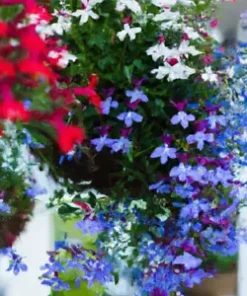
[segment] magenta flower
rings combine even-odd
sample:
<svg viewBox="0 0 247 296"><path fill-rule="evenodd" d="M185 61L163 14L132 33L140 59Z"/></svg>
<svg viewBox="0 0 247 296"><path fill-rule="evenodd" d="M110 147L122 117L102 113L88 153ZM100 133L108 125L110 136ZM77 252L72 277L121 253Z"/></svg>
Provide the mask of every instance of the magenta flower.
<svg viewBox="0 0 247 296"><path fill-rule="evenodd" d="M152 153L150 157L153 158L160 158L161 164L165 164L168 160L168 158L175 159L176 157L176 151L178 151L174 148L171 148L166 144L163 145L155 149L153 153Z"/></svg>
<svg viewBox="0 0 247 296"><path fill-rule="evenodd" d="M143 102L148 102L148 97L142 92L144 91L142 91L137 88L136 87L133 91L127 90L126 92L126 96L131 98L130 101L130 103L135 103L136 101L141 100Z"/></svg>
<svg viewBox="0 0 247 296"><path fill-rule="evenodd" d="M129 112L124 112L118 115L117 118L118 119L125 122L125 124L127 127L131 127L134 121L135 122L142 122L143 118L144 117L136 112L132 111L127 111Z"/></svg>
<svg viewBox="0 0 247 296"><path fill-rule="evenodd" d="M187 114L187 113L183 111L179 111L178 114L174 115L171 120L171 122L174 126L175 125L179 123L181 124L184 129L185 129L189 126L189 122L191 122L195 120L195 116L191 114Z"/></svg>
<svg viewBox="0 0 247 296"><path fill-rule="evenodd" d="M197 132L193 135L188 135L186 139L189 144L197 143L197 148L200 150L202 150L204 146L204 142L206 142L210 143L214 141L214 135L211 133L205 133L200 131L198 132Z"/></svg>

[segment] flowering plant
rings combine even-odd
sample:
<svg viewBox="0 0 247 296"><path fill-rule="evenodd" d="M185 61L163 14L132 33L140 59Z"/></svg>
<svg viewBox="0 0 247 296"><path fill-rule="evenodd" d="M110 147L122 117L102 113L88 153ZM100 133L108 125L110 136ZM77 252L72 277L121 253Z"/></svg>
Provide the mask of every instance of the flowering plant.
<svg viewBox="0 0 247 296"><path fill-rule="evenodd" d="M213 262L208 259L211 254L234 255L237 249L235 222L236 209L240 201L240 183L236 182L232 166L234 155L221 147L229 147L225 132L229 119L224 115L222 89L228 74L219 70L213 55L213 41L207 29L217 25L217 20L211 18L215 1L165 0L140 1L130 0L105 1L101 0L75 0L69 3L63 1L55 5L53 14L41 18L37 7L27 1L28 20L18 22L18 30L33 28L32 33L41 44L21 63L18 58L18 69L29 77L23 82L32 93L31 106L27 110L20 102L16 103L11 96L11 81L7 72L7 80L2 82L4 98L12 104L22 105L21 112L10 119L29 123L31 118L44 122L53 127L62 156L59 162L60 174L64 177L63 185L69 177L73 182L67 182L67 194L62 190L57 192L50 205L58 205L58 212L65 219L78 219L75 227L91 237L91 243L80 240L80 244L64 241L59 243L55 251L50 253L49 263L43 266L43 284L50 286L55 294L63 293L67 295L80 293L85 282L91 287L100 283L110 294L110 282L126 274L135 287L136 295L181 295L184 289L199 283L204 278L213 276L215 272ZM35 90L40 81L35 80L37 73L47 80L42 93L48 96L48 104L41 110L43 99L35 105ZM85 187L85 180L89 180L92 187L102 193L100 197L92 191L82 192ZM60 36L68 43L71 54L61 47L55 36ZM45 149L40 153L53 160L50 149ZM97 286L95 293L104 293ZM63 119L70 121L69 126ZM70 198L65 199L69 191ZM9 118L9 114L2 119ZM59 72L65 66L69 66Z"/></svg>

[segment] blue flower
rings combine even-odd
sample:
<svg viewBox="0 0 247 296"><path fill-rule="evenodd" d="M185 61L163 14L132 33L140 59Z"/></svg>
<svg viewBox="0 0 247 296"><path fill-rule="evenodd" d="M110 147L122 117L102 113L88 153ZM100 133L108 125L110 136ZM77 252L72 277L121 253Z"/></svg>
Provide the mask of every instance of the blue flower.
<svg viewBox="0 0 247 296"><path fill-rule="evenodd" d="M32 199L34 199L36 196L46 194L47 192L48 191L44 188L40 188L34 185L33 187L30 187L26 189L25 194Z"/></svg>
<svg viewBox="0 0 247 296"><path fill-rule="evenodd" d="M18 275L20 271L22 271L24 272L28 270L28 268L26 264L22 262L22 257L17 254L10 248L7 254L10 259L10 263L8 268L7 271L13 271L14 275Z"/></svg>
<svg viewBox="0 0 247 296"><path fill-rule="evenodd" d="M113 152L117 152L122 151L124 153L128 153L131 147L131 143L133 142L129 141L126 137L121 137L120 139L116 140L114 140L113 144L111 146Z"/></svg>
<svg viewBox="0 0 247 296"><path fill-rule="evenodd" d="M143 118L144 117L136 112L132 111L127 111L129 112L124 112L118 115L117 118L118 119L125 122L125 124L127 127L131 127L134 121L135 122L142 122Z"/></svg>
<svg viewBox="0 0 247 296"><path fill-rule="evenodd" d="M184 252L184 254L176 257L174 261L173 260L173 265L183 265L186 271L187 270L194 269L201 265L202 261L200 258L195 257L189 253L188 252Z"/></svg>
<svg viewBox="0 0 247 296"><path fill-rule="evenodd" d="M169 184L165 184L163 180L161 181L160 181L156 183L152 184L149 186L149 190L156 190L156 192L162 194L166 193L170 193L171 188Z"/></svg>
<svg viewBox="0 0 247 296"><path fill-rule="evenodd" d="M191 122L195 120L195 116L191 114L188 114L183 111L179 111L178 114L174 115L171 119L171 123L174 125L175 125L179 123L181 124L184 129L188 128L189 124L189 122Z"/></svg>
<svg viewBox="0 0 247 296"><path fill-rule="evenodd" d="M170 177L179 177L177 178L181 181L186 181L187 177L189 177L191 172L191 166L185 165L182 163L180 163L179 166L173 167L170 172Z"/></svg>
<svg viewBox="0 0 247 296"><path fill-rule="evenodd" d="M87 220L82 220L76 223L75 226L75 227L79 229L84 233L82 234L87 234L87 233L93 236L94 236L100 233L104 230L104 226L102 222L98 221L91 220L89 219L85 219Z"/></svg>
<svg viewBox="0 0 247 296"><path fill-rule="evenodd" d="M141 100L143 102L148 102L148 97L142 92L144 91L142 91L137 88L136 87L133 91L127 90L126 92L126 96L131 98L130 101L130 103L135 103L136 101Z"/></svg>
<svg viewBox="0 0 247 296"><path fill-rule="evenodd" d="M117 101L113 100L112 97L108 97L105 101L103 101L101 105L102 109L102 114L107 115L110 113L110 109L113 108L115 109L118 108L119 105Z"/></svg>
<svg viewBox="0 0 247 296"><path fill-rule="evenodd" d="M150 157L152 158L156 158L160 157L161 164L165 164L168 160L168 157L172 159L175 159L176 157L176 151L178 151L174 148L170 148L167 144L165 144L159 147L154 150Z"/></svg>
<svg viewBox="0 0 247 296"><path fill-rule="evenodd" d="M204 146L204 142L208 142L210 143L214 141L214 135L211 133L209 133L207 134L200 131L198 132L197 132L193 135L188 135L186 139L189 144L197 143L197 148L200 150L202 150Z"/></svg>
<svg viewBox="0 0 247 296"><path fill-rule="evenodd" d="M114 140L109 138L107 134L103 135L105 136L100 136L100 138L96 138L91 140L91 144L95 145L96 146L95 148L97 152L100 152L105 146L107 147L111 147L111 146L114 142Z"/></svg>
<svg viewBox="0 0 247 296"><path fill-rule="evenodd" d="M11 209L9 205L2 201L0 201L0 213L10 213L11 211Z"/></svg>

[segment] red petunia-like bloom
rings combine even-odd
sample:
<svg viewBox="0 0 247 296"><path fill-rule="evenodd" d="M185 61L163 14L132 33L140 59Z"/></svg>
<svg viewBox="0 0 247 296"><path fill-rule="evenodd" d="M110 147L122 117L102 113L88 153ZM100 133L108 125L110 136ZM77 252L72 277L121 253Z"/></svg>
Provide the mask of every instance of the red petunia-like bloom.
<svg viewBox="0 0 247 296"><path fill-rule="evenodd" d="M89 83L87 87L78 87L74 88L74 94L80 96L85 96L87 99L88 97L89 102L97 108L98 112L100 112L102 111L101 106L102 100L100 96L97 93L95 89L98 83L98 76L94 74L95 75L90 75L89 79Z"/></svg>
<svg viewBox="0 0 247 296"><path fill-rule="evenodd" d="M4 100L0 102L0 118L6 120L16 121L20 120L26 122L30 120L30 114L24 107L22 103L14 100Z"/></svg>
<svg viewBox="0 0 247 296"><path fill-rule="evenodd" d="M1 57L0 58L0 78L9 77L14 77L15 75L15 70L14 65L10 62L6 60Z"/></svg>

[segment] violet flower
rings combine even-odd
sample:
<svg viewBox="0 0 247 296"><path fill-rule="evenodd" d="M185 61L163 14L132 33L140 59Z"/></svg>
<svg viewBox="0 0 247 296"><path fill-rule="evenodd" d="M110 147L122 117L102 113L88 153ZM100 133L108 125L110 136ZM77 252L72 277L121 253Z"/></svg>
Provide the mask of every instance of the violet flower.
<svg viewBox="0 0 247 296"><path fill-rule="evenodd" d="M128 153L131 147L131 143L133 142L129 141L126 137L121 137L120 139L114 140L112 141L114 141L111 146L113 152L118 152L122 151L124 153Z"/></svg>
<svg viewBox="0 0 247 296"><path fill-rule="evenodd" d="M179 180L183 182L186 181L187 177L189 177L191 172L191 166L187 165L182 164L184 163L180 163L179 166L173 167L170 172L170 177L178 177Z"/></svg>
<svg viewBox="0 0 247 296"><path fill-rule="evenodd" d="M125 124L127 127L131 127L133 123L133 121L136 122L142 122L143 118L144 117L136 112L132 111L127 111L129 112L124 112L118 115L117 118L118 119L125 122Z"/></svg>
<svg viewBox="0 0 247 296"><path fill-rule="evenodd" d="M133 91L127 90L126 92L126 96L131 98L130 101L130 103L133 103L139 100L141 100L143 102L148 102L148 97L142 92L144 91L142 91L137 88L136 87Z"/></svg>
<svg viewBox="0 0 247 296"><path fill-rule="evenodd" d="M110 113L110 109L113 108L115 109L118 108L119 105L117 101L113 100L112 97L108 97L106 100L101 103L102 113L102 114L107 115Z"/></svg>
<svg viewBox="0 0 247 296"><path fill-rule="evenodd" d="M195 257L189 253L188 252L184 252L184 254L176 257L174 261L173 260L173 265L179 264L177 265L183 265L186 271L187 270L194 269L201 265L202 261L200 258Z"/></svg>
<svg viewBox="0 0 247 296"><path fill-rule="evenodd" d="M91 140L91 144L92 144L96 146L95 148L97 152L100 152L105 146L107 147L111 147L111 144L112 146L114 140L109 138L108 139L108 134L103 135L105 136L100 136L100 138L96 138Z"/></svg>
<svg viewBox="0 0 247 296"><path fill-rule="evenodd" d="M189 122L191 122L195 120L195 116L191 114L187 114L187 113L183 111L179 111L178 114L174 115L171 119L171 123L174 125L175 125L179 123L181 124L184 129L185 129L189 126Z"/></svg>
<svg viewBox="0 0 247 296"><path fill-rule="evenodd" d="M168 160L168 158L175 159L176 157L176 151L178 151L174 148L170 148L167 144L163 144L163 145L159 147L154 150L150 157L153 158L158 158L160 157L161 164L165 164Z"/></svg>
<svg viewBox="0 0 247 296"><path fill-rule="evenodd" d="M2 201L0 201L0 213L6 213L10 214L11 213L11 209L9 205Z"/></svg>
<svg viewBox="0 0 247 296"><path fill-rule="evenodd" d="M197 132L193 135L188 135L186 139L189 144L197 143L197 148L200 150L202 150L204 146L204 142L208 142L210 143L214 141L214 135L211 133L205 133L200 131L198 132Z"/></svg>

